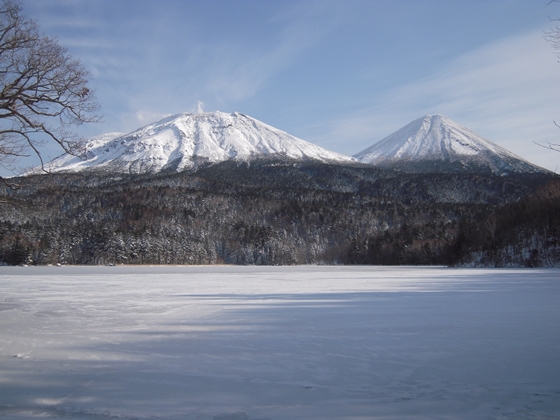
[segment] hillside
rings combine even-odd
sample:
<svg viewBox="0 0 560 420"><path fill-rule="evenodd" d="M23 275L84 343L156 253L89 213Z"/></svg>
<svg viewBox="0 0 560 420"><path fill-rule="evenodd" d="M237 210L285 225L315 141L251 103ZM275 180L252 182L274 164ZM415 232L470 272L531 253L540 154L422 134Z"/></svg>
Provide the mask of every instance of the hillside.
<svg viewBox="0 0 560 420"><path fill-rule="evenodd" d="M473 228L510 202L512 206L552 179L549 175L538 174L506 177L476 174L405 174L361 164L343 165L310 161L265 159L248 162L226 161L191 172L134 175L124 174L105 175L85 173L43 175L24 178L20 190L14 191L5 188L0 196L5 203L0 209L0 262L12 264L269 264L464 264L473 254L472 248L457 246L461 235L486 231ZM555 244L553 249L543 248L538 252L553 255ZM552 258L539 260L544 265L558 260ZM519 258L518 265L528 262Z"/></svg>
<svg viewBox="0 0 560 420"><path fill-rule="evenodd" d="M494 143L459 125L447 117L440 115L427 115L408 124L402 128L354 156L360 162L374 165L381 168L397 170L412 173L488 173L503 175L518 173L532 174L550 172L529 162Z"/></svg>
<svg viewBox="0 0 560 420"><path fill-rule="evenodd" d="M87 144L88 158L84 160L68 154L63 155L50 162L45 169L51 172L90 172L142 174L147 173L191 171L204 166L230 160L238 162L249 162L253 160L266 158L277 159L314 160L322 162L336 162L347 163L355 160L348 156L329 151L313 144L297 138L246 115L235 112L230 114L217 111L205 113L183 113L169 117L126 134L118 133L111 133L91 139Z"/></svg>

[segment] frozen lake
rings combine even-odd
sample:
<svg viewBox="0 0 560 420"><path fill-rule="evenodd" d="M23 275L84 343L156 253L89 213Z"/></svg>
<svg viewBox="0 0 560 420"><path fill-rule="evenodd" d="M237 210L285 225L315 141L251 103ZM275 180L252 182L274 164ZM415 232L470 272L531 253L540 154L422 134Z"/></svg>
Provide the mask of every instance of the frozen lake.
<svg viewBox="0 0 560 420"><path fill-rule="evenodd" d="M211 267L0 267L0 418L27 419L41 417L61 419L263 420L271 419L560 419L560 269L500 270L429 268L347 267Z"/></svg>

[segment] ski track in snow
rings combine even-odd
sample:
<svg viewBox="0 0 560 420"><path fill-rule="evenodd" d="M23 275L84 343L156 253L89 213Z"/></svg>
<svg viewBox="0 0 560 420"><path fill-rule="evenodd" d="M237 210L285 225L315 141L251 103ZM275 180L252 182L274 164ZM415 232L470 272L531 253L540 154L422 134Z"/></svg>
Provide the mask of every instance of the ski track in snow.
<svg viewBox="0 0 560 420"><path fill-rule="evenodd" d="M178 419L244 420L271 419L560 419L560 269L504 270L395 267L209 267L0 267L0 418L12 419Z"/></svg>

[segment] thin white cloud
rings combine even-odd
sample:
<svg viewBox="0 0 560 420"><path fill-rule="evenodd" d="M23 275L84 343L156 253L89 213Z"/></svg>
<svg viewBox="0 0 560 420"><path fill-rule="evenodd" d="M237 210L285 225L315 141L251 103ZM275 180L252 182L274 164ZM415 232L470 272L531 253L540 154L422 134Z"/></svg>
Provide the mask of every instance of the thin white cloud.
<svg viewBox="0 0 560 420"><path fill-rule="evenodd" d="M326 1L320 2L314 1L300 3L273 18L274 22L283 21L283 28L278 35L279 41L274 45L268 47L266 51L249 51L243 46L222 45L219 52L215 52L212 56L221 58L215 60L209 71L211 81L208 88L211 94L215 95L219 103L238 102L254 96L265 83L279 72L288 67L323 38L328 33L338 26L344 23L344 17L339 2Z"/></svg>
<svg viewBox="0 0 560 420"><path fill-rule="evenodd" d="M430 113L446 114L459 123L535 163L553 170L560 161L560 156L549 153L535 145L534 141L544 143L560 138L560 130L552 124L554 119L560 120L560 66L549 46L543 39L541 30L507 39L483 47L461 56L431 76L389 91L377 98L369 108L334 122L327 131L317 136L333 147L343 138L348 149L340 151L352 154L358 152L415 119Z"/></svg>
<svg viewBox="0 0 560 420"><path fill-rule="evenodd" d="M149 124L155 121L157 121L169 116L171 115L169 114L156 113L149 111L144 110L140 110L136 112L136 118L139 123L145 124Z"/></svg>
<svg viewBox="0 0 560 420"><path fill-rule="evenodd" d="M203 100L209 109L237 110L240 103L259 94L263 87L282 71L297 63L300 57L319 43L329 33L349 17L340 12L341 5L335 1L312 2L291 3L270 18L270 32L265 43L249 42L243 39L221 37L217 39L208 39L198 35L196 26L190 26L185 32L176 26L169 30L165 29L157 39L148 38L125 49L126 41L114 43L112 49L104 48L101 40L99 49L88 49L86 44L81 55L102 88L98 91L104 104L122 103L125 109L118 117L108 109L110 130L126 131L136 128L133 124L144 123L138 116L171 114L191 109L191 104ZM172 48L167 39L176 39Z"/></svg>

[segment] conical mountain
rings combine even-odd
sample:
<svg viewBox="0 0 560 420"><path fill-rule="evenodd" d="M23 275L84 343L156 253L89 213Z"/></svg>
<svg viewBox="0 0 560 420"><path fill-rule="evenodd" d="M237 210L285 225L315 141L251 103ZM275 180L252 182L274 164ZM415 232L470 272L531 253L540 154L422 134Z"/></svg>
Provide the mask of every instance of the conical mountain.
<svg viewBox="0 0 560 420"><path fill-rule="evenodd" d="M546 169L536 166L498 145L461 126L444 115L427 115L408 124L404 127L354 156L361 162L389 169L394 169L406 172L427 172L446 173L450 172L491 173L502 175L510 173L549 173Z"/></svg>
<svg viewBox="0 0 560 420"><path fill-rule="evenodd" d="M47 165L48 170L55 172L101 171L140 174L195 169L204 163L216 163L228 160L247 161L260 158L287 158L299 160L311 160L346 163L356 161L351 157L326 150L318 146L295 137L241 113L226 113L217 111L205 113L183 113L166 118L127 134L112 133L90 139L88 143L88 158L85 160L66 154L55 159Z"/></svg>

